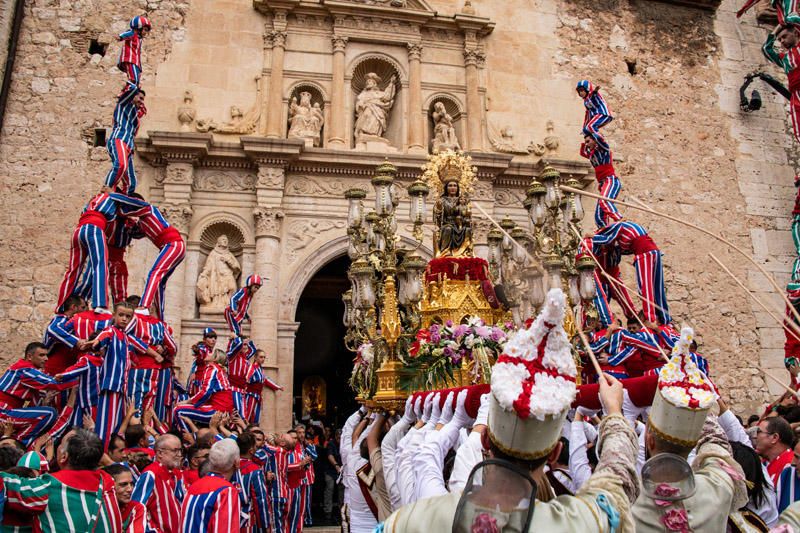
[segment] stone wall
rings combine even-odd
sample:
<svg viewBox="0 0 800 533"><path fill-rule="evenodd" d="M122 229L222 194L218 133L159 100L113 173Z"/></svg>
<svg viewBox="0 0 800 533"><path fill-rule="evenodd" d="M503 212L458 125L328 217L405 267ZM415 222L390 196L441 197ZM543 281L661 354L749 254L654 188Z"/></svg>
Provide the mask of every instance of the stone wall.
<svg viewBox="0 0 800 533"><path fill-rule="evenodd" d="M624 185L623 198L635 198L723 235L757 259L784 284L793 253L788 231L792 197L792 149L783 103L761 86L765 109L747 116L738 110L738 89L744 74L764 63L759 48L766 30L756 26L752 15L737 23L733 13L737 0L725 0L716 13L654 2L619 0L474 0L477 15L491 18L496 28L485 40L486 64L481 81L487 148L503 127L515 131L514 142L524 146L547 135L546 121L552 120L560 145L551 157L576 160L583 106L574 91L575 81L587 77L601 86L617 118L607 129ZM114 37L138 10L146 10L155 27L146 44L144 82L151 108L142 130L178 130L176 109L186 88L194 90L198 117L225 121L230 104L246 109L255 99L254 76L260 69L265 16L253 10L251 0L205 0L188 4L151 0L126 9L106 0L65 4L42 2L27 7L0 150L0 228L0 317L1 367L18 354L25 343L38 337L50 314L66 260L69 238L81 205L97 190L109 165L104 147L91 147L95 128L110 127L114 98L125 78L115 67L118 50ZM705 255L712 251L780 314L780 298L758 274L726 246L696 231L625 208L623 214L647 227L664 252L670 306L677 323L694 325L715 377L738 407L752 409L767 397L765 385L752 363L757 360L769 369L782 369L782 332L772 319L758 308ZM154 251L147 243L136 245L131 255L131 292L137 292ZM164 199L160 187L149 188L163 170L138 162L143 193L156 203ZM451 58L456 47L446 53L423 49L423 83L436 84L437 58ZM316 34L313 47L321 78L330 79L326 41ZM290 65L307 64L299 51L305 44L290 34L286 57ZM447 17L462 10L462 0L431 0L431 7ZM88 55L89 39L111 43L105 57ZM494 215L522 215L518 207L497 203ZM635 287L632 268L625 269L627 283Z"/></svg>

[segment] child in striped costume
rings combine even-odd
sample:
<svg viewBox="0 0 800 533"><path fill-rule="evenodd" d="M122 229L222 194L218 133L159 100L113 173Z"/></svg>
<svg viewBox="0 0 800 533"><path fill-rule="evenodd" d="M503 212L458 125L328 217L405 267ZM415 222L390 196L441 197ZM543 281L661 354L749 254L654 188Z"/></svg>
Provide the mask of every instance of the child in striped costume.
<svg viewBox="0 0 800 533"><path fill-rule="evenodd" d="M160 360L147 354L141 355L134 355L131 359L131 367L128 373L128 387L127 394L128 400L141 412L140 419L147 410L155 408L157 403L164 405L166 398L158 398L158 390L159 376L165 363L170 367L177 351L177 346L172 336L172 330L166 323L148 314L143 313L141 309L136 309L132 326L133 335L151 348L160 355ZM159 419L163 420L161 416L157 414ZM134 297L130 299L140 300Z"/></svg>
<svg viewBox="0 0 800 533"><path fill-rule="evenodd" d="M84 416L88 415L92 420L96 420L99 395L101 384L101 372L104 360L104 355L101 350L84 352L78 359L76 363L55 376L56 381L78 387L78 396L70 424L77 427L83 427ZM89 340L96 338L96 333Z"/></svg>
<svg viewBox="0 0 800 533"><path fill-rule="evenodd" d="M227 323L231 331L237 336L241 336L241 326L243 321L249 318L248 310L253 297L260 288L262 284L262 280L260 276L253 274L246 279L245 286L241 288L231 297L229 305L225 308L224 315Z"/></svg>
<svg viewBox="0 0 800 533"><path fill-rule="evenodd" d="M588 80L581 80L576 87L576 91L583 100L585 111L585 115L583 129L583 135L590 135L598 133L599 129L612 121L613 117L605 100L599 92L600 86L596 87Z"/></svg>
<svg viewBox="0 0 800 533"><path fill-rule="evenodd" d="M250 365L247 375L247 383L245 401L246 421L253 424L258 424L260 420L263 398L263 390L265 386L273 391L279 391L285 389L276 383L264 374L263 368L266 358L266 351L258 349L256 353L254 361Z"/></svg>
<svg viewBox="0 0 800 533"><path fill-rule="evenodd" d="M128 82L117 98L117 103L114 111L112 131L107 141L106 145L112 165L105 179L104 185L109 192L116 191L126 194L132 194L136 190L137 180L133 163L134 147L134 139L138 131L141 119L148 113L144 103L145 93L138 85Z"/></svg>
<svg viewBox="0 0 800 533"><path fill-rule="evenodd" d="M251 365L251 360L257 351L256 345L251 341L247 335L232 337L229 342L227 352L227 364L228 376L231 384L234 407L244 421L247 419L247 411L245 407L245 399L247 383L247 375Z"/></svg>
<svg viewBox="0 0 800 533"><path fill-rule="evenodd" d="M120 217L110 226L108 245L109 288L113 304L127 298L128 271L124 255L134 239L140 239L145 236L137 227L138 219L129 217Z"/></svg>
<svg viewBox="0 0 800 533"><path fill-rule="evenodd" d="M208 425L214 415L218 412L229 413L233 412L233 402L230 383L225 370L219 363L213 360L214 355L212 352L204 361L198 360L198 369L201 381L197 393L186 401L178 403L173 412L173 421L182 431L191 432L191 430L183 419L183 417L193 422Z"/></svg>
<svg viewBox="0 0 800 533"><path fill-rule="evenodd" d="M130 21L128 30L120 34L118 38L123 43L117 66L119 69L127 74L128 81L136 86L140 86L140 80L142 69L142 62L141 58L142 46L142 40L148 35L151 30L151 24L148 18L141 16L136 16Z"/></svg>
<svg viewBox="0 0 800 533"><path fill-rule="evenodd" d="M588 158L595 171L599 194L612 200L617 198L621 190L621 183L615 172L610 147L604 137L598 132L593 132L586 135L580 149L580 156ZM610 223L619 221L622 217L613 202L605 199L598 199L595 211L595 222L598 228L602 228Z"/></svg>

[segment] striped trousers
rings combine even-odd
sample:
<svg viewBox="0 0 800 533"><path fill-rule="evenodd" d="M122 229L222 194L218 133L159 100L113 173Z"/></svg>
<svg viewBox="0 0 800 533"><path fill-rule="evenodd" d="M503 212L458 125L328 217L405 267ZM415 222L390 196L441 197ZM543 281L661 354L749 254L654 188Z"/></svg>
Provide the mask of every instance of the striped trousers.
<svg viewBox="0 0 800 533"><path fill-rule="evenodd" d="M224 317L226 321L231 332L232 332L237 336L241 336L241 323L234 317L232 312L228 306L224 311Z"/></svg>
<svg viewBox="0 0 800 533"><path fill-rule="evenodd" d="M597 227L601 229L610 224L619 220L621 216L614 202L602 199L598 199L595 211L595 220ZM621 191L621 182L617 176L612 175L603 179L599 184L599 195L613 199L616 199Z"/></svg>
<svg viewBox="0 0 800 533"><path fill-rule="evenodd" d="M239 388L234 386L231 387L231 392L235 411L237 412L242 420L247 420L246 396L246 392Z"/></svg>
<svg viewBox="0 0 800 533"><path fill-rule="evenodd" d="M244 420L250 423L257 424L259 423L262 409L262 399L260 394L252 393L247 392L245 396L245 409L247 418Z"/></svg>
<svg viewBox="0 0 800 533"><path fill-rule="evenodd" d="M37 438L43 434L54 424L58 417L56 410L51 407L25 407L13 409L5 408L0 408L0 420L11 422L14 428L14 432L15 438L27 447Z"/></svg>
<svg viewBox="0 0 800 533"><path fill-rule="evenodd" d="M287 533L297 533L302 532L304 523L305 505L306 493L305 486L301 485L300 487L294 489L290 489L289 508L287 519Z"/></svg>
<svg viewBox="0 0 800 533"><path fill-rule="evenodd" d="M139 305L147 310L155 300L158 316L163 319L164 315L164 307L165 303L164 299L166 286L169 278L184 258L186 249L185 242L181 240L167 243L162 247L149 272Z"/></svg>
<svg viewBox="0 0 800 533"><path fill-rule="evenodd" d="M141 73L142 69L137 65L133 63L127 62L120 63L121 71L125 72L129 81L138 87L140 84Z"/></svg>
<svg viewBox="0 0 800 533"><path fill-rule="evenodd" d="M600 128L604 126L612 121L612 117L608 115L595 115L587 121L583 128L583 135L589 135L598 133Z"/></svg>
<svg viewBox="0 0 800 533"><path fill-rule="evenodd" d="M62 307L66 299L77 292L79 278L88 257L90 270L86 282L87 286L91 287L91 300L92 308L108 308L107 292L108 280L108 270L106 240L103 230L99 227L91 224L85 224L77 227L73 233L70 250L69 263L59 290L56 312Z"/></svg>
<svg viewBox="0 0 800 533"><path fill-rule="evenodd" d="M627 289L627 288L617 285L603 278L602 286L608 301L615 300L621 307L626 318L631 318L636 314L635 305ZM619 270L616 268L614 272L608 270L608 274L621 282Z"/></svg>
<svg viewBox="0 0 800 533"><path fill-rule="evenodd" d="M116 303L125 300L127 296L128 272L126 263L123 261L109 261L108 268L109 266L109 288L111 295L111 299L112 303Z"/></svg>
<svg viewBox="0 0 800 533"><path fill-rule="evenodd" d="M188 426L183 420L184 417L196 424L208 425L211 419L217 412L214 408L208 405L197 407L190 405L176 406L173 412L173 421L175 425L185 432L192 432Z"/></svg>
<svg viewBox="0 0 800 533"><path fill-rule="evenodd" d="M155 402L155 411L158 418L169 427L171 423L173 400L173 370L170 368L161 368L157 373L157 380Z"/></svg>
<svg viewBox="0 0 800 533"><path fill-rule="evenodd" d="M301 487L305 492L305 502L304 521L304 525L308 526L312 526L312 515L311 511L312 499L312 493L313 485L302 485Z"/></svg>
<svg viewBox="0 0 800 533"><path fill-rule="evenodd" d="M271 518L272 529L273 533L285 533L287 530L288 502L288 498L281 498L277 496L277 489L270 490L271 509L272 513ZM277 480L273 480L273 484L277 484Z"/></svg>
<svg viewBox="0 0 800 533"><path fill-rule="evenodd" d="M99 395L95 425L95 431L103 442L105 452L107 452L110 443L113 436L118 432L125 415L125 393L105 390L101 390Z"/></svg>
<svg viewBox="0 0 800 533"><path fill-rule="evenodd" d="M791 281L800 281L800 215L794 215L791 228L793 241L796 251L796 257L792 268ZM798 192L799 196L800 192Z"/></svg>
<svg viewBox="0 0 800 533"><path fill-rule="evenodd" d="M660 324L668 324L672 321L669 314L664 279L661 252L656 250L635 255L634 264L639 292L643 298L642 305L643 314L648 321Z"/></svg>
<svg viewBox="0 0 800 533"><path fill-rule="evenodd" d="M600 280L600 276L596 268L594 273L594 277L596 289L596 294L594 300L594 304L597 311L599 320L604 328L609 326L613 322L614 316L609 304L608 297L606 294L604 287Z"/></svg>
<svg viewBox="0 0 800 533"><path fill-rule="evenodd" d="M120 139L113 138L108 140L107 145L107 149L112 163L112 167L106 177L104 185L114 190L115 186L119 192L129 195L135 191L137 183L133 162L133 148Z"/></svg>
<svg viewBox="0 0 800 533"><path fill-rule="evenodd" d="M144 416L144 412L151 408L154 408L157 394L157 382L159 369L149 369L133 368L128 371L127 395L128 401L134 405L139 412L140 418Z"/></svg>

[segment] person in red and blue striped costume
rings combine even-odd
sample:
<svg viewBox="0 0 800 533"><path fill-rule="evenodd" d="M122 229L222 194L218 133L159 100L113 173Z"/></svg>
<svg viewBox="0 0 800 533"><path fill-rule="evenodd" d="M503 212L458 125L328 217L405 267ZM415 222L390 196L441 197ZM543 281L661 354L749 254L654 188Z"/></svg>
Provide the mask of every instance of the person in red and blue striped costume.
<svg viewBox="0 0 800 533"><path fill-rule="evenodd" d="M237 336L241 336L241 326L244 320L249 318L248 310L253 297L262 285L262 278L256 274L252 274L246 279L245 286L239 289L231 298L229 304L224 311L224 315L227 323L231 331Z"/></svg>
<svg viewBox="0 0 800 533"><path fill-rule="evenodd" d="M610 361L612 354L616 354L619 349L620 334L607 327L593 328L589 335L590 346L596 357L602 371L609 374L618 379L623 379L628 377L628 373L623 365L612 364ZM596 325L589 323L589 327ZM593 376L597 379L596 375Z"/></svg>
<svg viewBox="0 0 800 533"><path fill-rule="evenodd" d="M230 383L223 367L213 360L214 354L210 352L204 361L198 360L198 369L201 379L199 389L195 395L183 402L178 403L173 412L173 421L182 431L191 432L183 417L194 422L206 425L210 422L212 417L218 412L229 413L233 412L233 402Z"/></svg>
<svg viewBox="0 0 800 533"><path fill-rule="evenodd" d="M638 377L648 374L664 365L660 349L654 332L656 328L641 328L637 319L628 319L627 330L613 324L609 330L620 337L615 351L611 353L608 359L609 364L624 366L629 377Z"/></svg>
<svg viewBox="0 0 800 533"><path fill-rule="evenodd" d="M581 144L580 155L588 159L594 169L600 195L613 200L617 198L621 190L621 183L615 172L610 146L600 132L591 132L585 136L584 143ZM613 201L605 199L598 199L595 211L595 222L598 228L602 228L613 222L619 221L622 217Z"/></svg>
<svg viewBox="0 0 800 533"><path fill-rule="evenodd" d="M134 350L140 354L148 354L154 357L160 357L160 355L131 333L127 333L127 326L133 318L133 306L124 301L115 304L112 324L102 331L91 343L93 349L102 348L106 351L101 372L101 382L95 430L103 442L106 452L114 434L118 432L125 414L125 393L129 351Z"/></svg>
<svg viewBox="0 0 800 533"><path fill-rule="evenodd" d="M71 296L65 301L64 312L55 314L49 323L43 336L42 342L48 350L48 358L44 369L46 373L54 376L62 372L77 361L80 348L84 347L85 341L73 333L67 325L70 319L75 315L86 310L86 303L84 299L78 296ZM66 390L54 398L54 407L60 411L67 399Z"/></svg>
<svg viewBox="0 0 800 533"><path fill-rule="evenodd" d="M209 473L195 482L189 487L181 509L181 533L240 533L240 506L237 488L230 481L240 466L239 448L234 439L224 439L213 444L209 453L208 463Z"/></svg>
<svg viewBox="0 0 800 533"><path fill-rule="evenodd" d="M23 358L12 364L6 372L0 376L0 420L7 420L13 424L17 440L27 446L51 427L59 416L53 407L38 406L44 391L61 391L71 386L56 382L54 377L47 374L43 371L47 357L47 350L41 342L32 342L26 346ZM25 407L26 401L30 406Z"/></svg>
<svg viewBox="0 0 800 533"><path fill-rule="evenodd" d="M141 200L142 205L137 207L127 205L121 206L121 213L129 217L138 217L137 228L159 249L159 253L149 271L139 304L140 308L148 310L154 302L157 316L163 319L165 301L164 297L167 283L171 275L184 259L186 248L185 241L177 229L171 226L158 208ZM133 195L139 200L141 195Z"/></svg>
<svg viewBox="0 0 800 533"><path fill-rule="evenodd" d="M127 299L128 271L125 256L127 249L135 239L140 239L145 236L137 227L138 218L133 217L120 217L109 226L107 245L108 243L109 286L112 302L117 302Z"/></svg>
<svg viewBox="0 0 800 533"><path fill-rule="evenodd" d="M611 112L604 98L599 92L600 86L595 87L589 80L581 80L576 87L576 91L583 100L585 111L583 130L583 135L589 135L598 133L600 128L610 123L613 119Z"/></svg>
<svg viewBox="0 0 800 533"><path fill-rule="evenodd" d="M119 69L127 74L128 81L134 85L139 86L141 77L142 67L142 41L149 33L152 27L149 19L143 16L136 16L130 21L128 30L120 34L117 38L123 43L117 65Z"/></svg>
<svg viewBox="0 0 800 533"><path fill-rule="evenodd" d="M58 382L77 386L78 394L70 424L77 427L83 427L84 416L88 415L92 420L96 420L101 382L101 373L105 355L100 350L86 352L81 355L75 364L65 369L60 373L54 376ZM96 333L89 340L94 340Z"/></svg>
<svg viewBox="0 0 800 533"><path fill-rule="evenodd" d="M671 322L665 288L661 253L655 243L642 226L636 223L628 221L620 221L598 230L592 238L593 246L607 249L614 248L616 258L622 255L634 255L634 265L639 292L642 297L642 309L645 321L664 325Z"/></svg>
<svg viewBox="0 0 800 533"><path fill-rule="evenodd" d="M116 106L113 115L113 124L111 133L106 143L107 150L112 163L112 167L106 176L104 185L110 193L115 190L125 194L132 194L136 190L137 182L133 161L134 151L134 139L138 131L141 120L147 113L144 101L145 93L139 86L128 82L118 96Z"/></svg>
<svg viewBox="0 0 800 533"><path fill-rule="evenodd" d="M201 373L204 362L214 350L217 340L217 333L212 327L206 327L203 331L203 340L190 347L194 358L187 379L185 388L189 396L193 396L198 392L201 379Z"/></svg>
<svg viewBox="0 0 800 533"><path fill-rule="evenodd" d="M229 341L227 351L227 367L229 380L231 384L234 407L244 421L247 419L247 412L245 404L245 399L247 383L247 375L250 368L252 358L257 351L255 344L247 335L232 337Z"/></svg>
<svg viewBox="0 0 800 533"><path fill-rule="evenodd" d="M285 389L276 383L264 374L263 368L266 358L266 354L264 350L259 349L256 353L254 360L250 365L247 374L247 383L245 401L246 421L253 424L258 424L260 420L263 400L263 389L266 387L273 391L279 391Z"/></svg>
<svg viewBox="0 0 800 533"><path fill-rule="evenodd" d="M143 313L141 309L137 309L134 314L134 319L129 327L134 336L150 347L160 357L154 357L148 354L134 355L131 359L131 367L128 373L127 395L128 399L142 415L148 410L155 407L160 399L163 405L167 398L158 398L158 382L164 363L168 362L171 372L171 365L177 350L177 346L172 336L172 330L166 323L153 316ZM130 297L131 300L139 301L139 297ZM165 420L159 416L159 420Z"/></svg>
<svg viewBox="0 0 800 533"><path fill-rule="evenodd" d="M274 445L265 442L263 446L257 449L254 455L254 461L263 466L269 484L268 488L272 513L270 519L273 533L287 533L287 523L289 499L288 468L290 451L295 449L294 435L287 433L278 437Z"/></svg>
<svg viewBox="0 0 800 533"><path fill-rule="evenodd" d="M129 209L146 205L141 200L118 194L101 193L94 196L84 208L72 236L69 262L60 288L55 313L61 312L67 299L76 293L78 282L88 257L90 266L91 307L97 311L105 311L108 307L108 284L107 231L109 224L117 219L119 208L123 204Z"/></svg>
<svg viewBox="0 0 800 533"><path fill-rule="evenodd" d="M164 434L157 438L154 446L155 452L154 461L142 471L136 483L131 498L143 504L149 512L151 524L160 532L179 531L181 507L185 492L180 471L182 446L180 440L172 434Z"/></svg>
<svg viewBox="0 0 800 533"><path fill-rule="evenodd" d="M243 530L261 533L268 531L270 522L269 511L270 500L267 491L267 484L263 469L258 463L253 460L253 455L256 450L256 438L253 433L246 431L238 435L237 442L240 453L240 471L241 489L248 506L249 518L247 525Z"/></svg>

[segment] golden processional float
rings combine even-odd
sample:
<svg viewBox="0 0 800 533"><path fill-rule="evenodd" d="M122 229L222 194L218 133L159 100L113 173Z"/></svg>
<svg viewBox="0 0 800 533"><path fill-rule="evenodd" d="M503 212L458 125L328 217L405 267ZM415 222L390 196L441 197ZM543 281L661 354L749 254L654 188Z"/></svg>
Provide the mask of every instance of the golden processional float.
<svg viewBox="0 0 800 533"><path fill-rule="evenodd" d="M581 241L571 225L579 227L584 214L579 196L561 193L559 172L548 166L530 183L524 205L529 214L530 228L521 228L507 217L488 233L488 260L473 255L472 198L478 170L471 165L471 158L463 153L451 151L430 155L420 177L407 187L416 248L401 248L397 234L396 208L399 204L397 170L389 161L378 166L371 181L375 195L375 209L364 215L365 189L346 190L348 202L348 226L351 288L343 294L346 347L356 354L350 383L359 401L372 408L399 409L411 392L488 382L495 359L500 355L509 332L525 324L526 318L536 316L550 288L559 287L567 293L572 309L583 303L583 312L593 313L592 302L596 294L594 263L590 257L575 258ZM433 194L433 258L428 262L416 252L423 242L428 196ZM570 336L575 332L574 315L569 314L564 325ZM564 185L579 188L577 180L569 179Z"/></svg>

